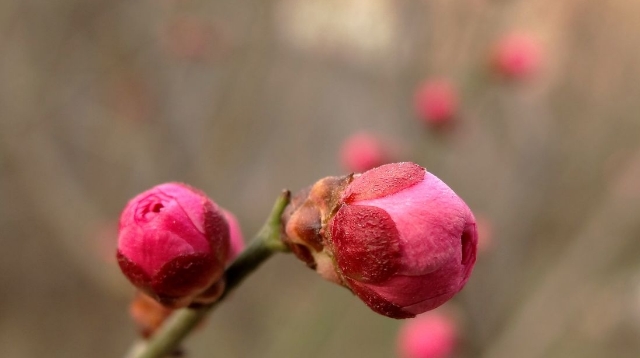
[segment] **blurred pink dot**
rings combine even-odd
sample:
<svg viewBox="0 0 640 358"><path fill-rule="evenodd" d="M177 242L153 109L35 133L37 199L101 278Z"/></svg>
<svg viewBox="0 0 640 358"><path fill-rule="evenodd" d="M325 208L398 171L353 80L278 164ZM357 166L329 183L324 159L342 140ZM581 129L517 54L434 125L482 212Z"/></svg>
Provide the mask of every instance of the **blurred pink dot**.
<svg viewBox="0 0 640 358"><path fill-rule="evenodd" d="M366 132L360 132L351 136L345 140L341 148L340 154L342 165L347 171L359 173L363 172L389 162L393 157L389 144L384 141L376 135Z"/></svg>
<svg viewBox="0 0 640 358"><path fill-rule="evenodd" d="M452 120L457 113L459 100L457 92L452 82L446 79L432 79L424 82L417 90L415 96L415 109L419 118L429 125L436 126L440 126Z"/></svg>
<svg viewBox="0 0 640 358"><path fill-rule="evenodd" d="M407 321L401 329L399 333L398 347L400 357L405 358L445 358L451 356L455 348L457 339L457 328L453 319L446 315L436 312L430 312Z"/></svg>
<svg viewBox="0 0 640 358"><path fill-rule="evenodd" d="M476 222L478 234L478 249L481 253L490 250L493 245L494 239L493 241L494 232L493 223L491 219L483 215L479 214L476 217Z"/></svg>
<svg viewBox="0 0 640 358"><path fill-rule="evenodd" d="M522 79L536 74L541 66L542 58L542 49L539 40L530 34L522 33L509 33L502 38L494 45L492 56L492 64L498 73L508 78L517 79Z"/></svg>

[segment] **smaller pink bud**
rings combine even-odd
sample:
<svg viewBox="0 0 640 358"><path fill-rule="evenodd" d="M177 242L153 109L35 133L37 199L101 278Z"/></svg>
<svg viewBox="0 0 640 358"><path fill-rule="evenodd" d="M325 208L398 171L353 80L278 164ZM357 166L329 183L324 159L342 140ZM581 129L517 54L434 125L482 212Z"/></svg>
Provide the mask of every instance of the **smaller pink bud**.
<svg viewBox="0 0 640 358"><path fill-rule="evenodd" d="M221 280L225 264L229 255L229 227L221 211L216 204L203 193L184 184L176 183L167 183L155 187L131 199L123 211L120 218L117 257L121 270L134 285L167 307L181 307L191 304L197 296L214 287L220 293L224 285ZM211 298L211 292L206 293Z"/></svg>
<svg viewBox="0 0 640 358"><path fill-rule="evenodd" d="M445 358L451 356L456 346L457 336L457 329L456 324L452 318L443 314L435 312L429 312L408 321L404 324L399 333L398 344L399 354L401 358Z"/></svg>
<svg viewBox="0 0 640 358"><path fill-rule="evenodd" d="M349 137L343 144L341 148L340 155L342 164L345 169L350 172L362 172L387 163L391 160L392 155L390 145L377 136L366 132L360 132Z"/></svg>
<svg viewBox="0 0 640 358"><path fill-rule="evenodd" d="M541 66L542 58L542 51L540 42L534 37L528 34L522 33L511 33L500 39L495 45L492 53L491 62L497 73L511 79L523 79L532 76L537 73Z"/></svg>
<svg viewBox="0 0 640 358"><path fill-rule="evenodd" d="M415 96L415 109L419 118L429 125L434 126L441 126L451 121L457 115L459 98L456 89L452 82L446 79L433 79L424 82L418 89Z"/></svg>

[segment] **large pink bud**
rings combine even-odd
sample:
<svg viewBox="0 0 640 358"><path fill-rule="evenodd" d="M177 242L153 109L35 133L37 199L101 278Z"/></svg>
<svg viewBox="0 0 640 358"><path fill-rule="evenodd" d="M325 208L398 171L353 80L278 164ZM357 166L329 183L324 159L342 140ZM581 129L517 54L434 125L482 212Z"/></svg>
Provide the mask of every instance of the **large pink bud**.
<svg viewBox="0 0 640 358"><path fill-rule="evenodd" d="M209 298L215 297L210 291L221 293L224 284L220 281L229 253L229 227L221 211L216 204L203 193L186 185L178 183L167 183L155 187L142 193L130 200L120 217L117 258L122 271L134 285L168 307L182 307L198 301L197 296L204 293Z"/></svg>
<svg viewBox="0 0 640 358"><path fill-rule="evenodd" d="M283 216L285 224L285 240L294 253L325 278L348 288L376 312L394 318L408 318L435 308L447 301L463 288L469 278L476 259L477 234L474 216L466 204L446 184L417 164L405 162L384 165L358 175L325 178L295 197Z"/></svg>

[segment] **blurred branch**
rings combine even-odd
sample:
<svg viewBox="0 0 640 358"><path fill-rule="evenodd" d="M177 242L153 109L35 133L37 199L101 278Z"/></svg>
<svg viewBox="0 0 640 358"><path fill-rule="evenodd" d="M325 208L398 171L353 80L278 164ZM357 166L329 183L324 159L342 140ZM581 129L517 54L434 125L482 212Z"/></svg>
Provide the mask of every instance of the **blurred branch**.
<svg viewBox="0 0 640 358"><path fill-rule="evenodd" d="M65 249L69 259L77 264L80 272L88 276L92 282L105 285L110 291L119 286L114 275L115 270L105 270L104 265L97 265L95 256L87 252L86 246L80 238L87 236L103 216L84 191L73 175L63 157L49 135L44 132L43 128L34 123L28 123L29 129L23 127L17 131L5 127L0 132L0 144L6 152L11 154L9 157L16 177L24 188L23 193L27 194L25 200L29 201L38 218L44 222L51 230L50 239L59 241Z"/></svg>

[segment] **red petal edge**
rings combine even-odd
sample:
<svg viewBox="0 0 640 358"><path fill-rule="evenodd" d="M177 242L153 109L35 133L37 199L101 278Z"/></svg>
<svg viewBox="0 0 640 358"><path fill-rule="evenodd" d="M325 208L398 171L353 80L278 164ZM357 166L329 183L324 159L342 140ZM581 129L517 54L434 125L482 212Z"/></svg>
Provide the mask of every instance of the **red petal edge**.
<svg viewBox="0 0 640 358"><path fill-rule="evenodd" d="M414 316L416 315L405 311L400 307L386 300L370 289L357 283L353 280L347 278L347 282L352 292L356 295L370 308L375 312L394 319L403 319L416 317Z"/></svg>
<svg viewBox="0 0 640 358"><path fill-rule="evenodd" d="M408 162L402 162L383 165L365 172L354 179L345 192L344 199L345 203L352 203L356 201L374 199L384 197L393 194L410 187L424 180L427 170L414 163Z"/></svg>
<svg viewBox="0 0 640 358"><path fill-rule="evenodd" d="M161 268L154 276L151 285L152 289L157 296L162 299L169 300L173 298L181 298L195 294L200 290L206 289L209 284L221 276L223 265L219 264L214 256L210 254L192 254L190 255L179 256L164 264Z"/></svg>
<svg viewBox="0 0 640 358"><path fill-rule="evenodd" d="M140 266L131 261L126 257L118 250L117 253L117 260L121 270L133 285L141 289L145 289L149 286L151 279L144 271Z"/></svg>
<svg viewBox="0 0 640 358"><path fill-rule="evenodd" d="M370 283L382 282L396 273L400 267L401 247L399 233L392 219L386 211L377 207L360 205L346 205L341 207L331 222L331 238L334 248L334 253L339 267L344 275L359 282Z"/></svg>

